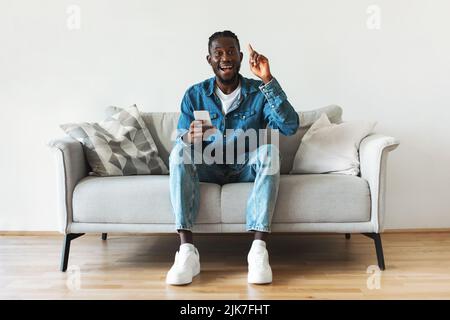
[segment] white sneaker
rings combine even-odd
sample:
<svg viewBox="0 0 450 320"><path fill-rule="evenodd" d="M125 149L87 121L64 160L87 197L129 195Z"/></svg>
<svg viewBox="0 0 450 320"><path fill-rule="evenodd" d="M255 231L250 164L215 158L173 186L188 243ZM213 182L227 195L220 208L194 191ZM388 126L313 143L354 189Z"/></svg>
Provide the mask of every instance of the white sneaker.
<svg viewBox="0 0 450 320"><path fill-rule="evenodd" d="M177 251L175 257L175 261L173 265L167 274L166 279L166 283L172 285L182 285L191 283L194 276L198 275L200 271L199 251L191 244L181 244L179 251Z"/></svg>
<svg viewBox="0 0 450 320"><path fill-rule="evenodd" d="M248 283L257 284L264 284L272 282L272 272L271 268L269 264L269 259L268 252L266 248L265 242L261 240L254 240L247 259L248 261Z"/></svg>

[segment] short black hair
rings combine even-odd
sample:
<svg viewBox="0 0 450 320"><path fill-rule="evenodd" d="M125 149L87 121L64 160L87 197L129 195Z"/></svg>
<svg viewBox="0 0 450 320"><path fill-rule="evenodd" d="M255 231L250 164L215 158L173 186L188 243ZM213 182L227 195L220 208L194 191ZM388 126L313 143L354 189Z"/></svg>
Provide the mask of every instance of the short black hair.
<svg viewBox="0 0 450 320"><path fill-rule="evenodd" d="M240 50L240 45L239 40L235 33L232 33L234 32L227 30L223 30L225 31L219 31L214 33L209 37L208 46L208 52L210 52L210 49L213 41L219 38L225 37L229 38L233 38L236 42L238 47L239 52Z"/></svg>

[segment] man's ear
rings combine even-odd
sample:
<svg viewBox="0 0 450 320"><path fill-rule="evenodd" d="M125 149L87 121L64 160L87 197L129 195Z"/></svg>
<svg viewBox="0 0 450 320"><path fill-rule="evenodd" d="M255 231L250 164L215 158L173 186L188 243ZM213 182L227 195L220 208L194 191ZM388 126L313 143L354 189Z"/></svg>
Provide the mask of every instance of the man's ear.
<svg viewBox="0 0 450 320"><path fill-rule="evenodd" d="M211 56L208 54L206 57L208 64L211 65Z"/></svg>
<svg viewBox="0 0 450 320"><path fill-rule="evenodd" d="M242 62L243 58L243 54L244 53L240 52L240 62Z"/></svg>

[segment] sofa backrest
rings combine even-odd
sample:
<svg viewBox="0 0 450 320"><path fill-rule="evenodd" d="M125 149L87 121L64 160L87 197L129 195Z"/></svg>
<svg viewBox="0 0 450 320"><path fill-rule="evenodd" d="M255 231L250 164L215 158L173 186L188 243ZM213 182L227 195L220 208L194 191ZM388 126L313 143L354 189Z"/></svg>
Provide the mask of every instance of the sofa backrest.
<svg viewBox="0 0 450 320"><path fill-rule="evenodd" d="M149 130L155 143L157 146L159 154L162 159L169 169L169 155L174 143L176 136L176 131L179 117L180 113L178 112L141 112L141 115Z"/></svg>
<svg viewBox="0 0 450 320"><path fill-rule="evenodd" d="M281 174L288 174L292 167L294 158L303 137L306 132L315 121L319 118L322 113L326 113L332 123L342 123L342 108L335 105L331 105L325 107L309 111L298 112L300 119L300 127L295 135L289 136L284 136L280 134L279 146L281 155ZM180 112L142 112L141 114L158 148L159 154L168 167L169 154L173 146L179 116Z"/></svg>

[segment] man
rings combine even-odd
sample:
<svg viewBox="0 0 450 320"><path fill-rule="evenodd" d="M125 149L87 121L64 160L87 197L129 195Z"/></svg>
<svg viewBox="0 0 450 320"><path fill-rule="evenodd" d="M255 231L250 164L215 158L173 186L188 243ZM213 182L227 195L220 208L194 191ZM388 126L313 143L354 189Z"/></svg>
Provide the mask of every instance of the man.
<svg viewBox="0 0 450 320"><path fill-rule="evenodd" d="M265 129L267 125L285 135L292 135L297 131L299 124L298 114L291 105L276 79L272 76L267 58L257 52L249 45L249 62L252 73L258 77L259 81L242 77L239 72L243 56L237 36L230 31L215 32L209 39L207 60L216 76L191 87L187 90L182 101L177 141L170 155L170 184L171 200L174 211L176 229L179 234L181 245L175 256L175 262L166 277L166 283L173 285L189 284L200 271L199 253L193 244L192 228L198 212L199 202L199 181L221 184L239 182L254 182L253 190L249 197L246 210L246 230L254 232L254 240L247 258L248 262L248 282L256 284L272 283L272 274L265 242L268 235L278 192L279 180L279 155L277 147L270 144L257 144L256 150L250 150L246 143L244 151L244 157L234 154L232 158L225 155L237 149L228 148L240 134L231 137L228 133L230 128L238 132ZM226 157L228 161L219 161L212 163L193 161L196 151L203 150L212 143L224 143L224 156L214 157L221 160ZM195 121L194 110L205 110L209 112L214 129L212 134L205 135L212 128L201 121ZM221 151L220 147L214 150Z"/></svg>

